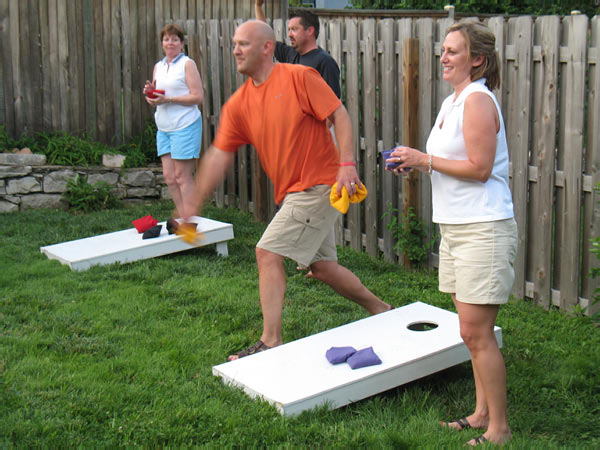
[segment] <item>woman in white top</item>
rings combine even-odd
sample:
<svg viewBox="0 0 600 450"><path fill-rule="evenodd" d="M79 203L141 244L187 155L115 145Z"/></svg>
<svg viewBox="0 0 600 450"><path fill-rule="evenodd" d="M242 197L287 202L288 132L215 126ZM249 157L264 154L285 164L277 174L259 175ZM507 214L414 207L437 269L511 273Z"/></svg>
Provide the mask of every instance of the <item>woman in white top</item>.
<svg viewBox="0 0 600 450"><path fill-rule="evenodd" d="M201 79L195 62L184 54L184 32L177 24L168 24L161 31L160 36L165 57L155 64L153 74L153 82L147 81L143 91L147 102L156 108L155 119L157 126L157 146L158 154L161 158L164 178L176 208L179 217L183 217L183 212L190 208L187 204L191 199L194 188L193 174L196 160L200 156L202 131L202 123L201 114L198 106L202 104L203 90ZM164 94L153 92L149 98L148 93L154 89L165 90Z"/></svg>
<svg viewBox="0 0 600 450"><path fill-rule="evenodd" d="M500 74L494 36L486 26L476 21L468 20L454 24L448 29L441 51L443 78L453 86L454 92L443 103L427 143L427 153L400 145L392 153L387 162L402 162L394 171L399 174L413 167L431 175L434 222L439 223L441 234L439 272L439 290L451 294L459 317L461 335L470 352L476 389L476 405L473 413L456 421L439 423L451 429L481 428L486 431L466 444L475 445L489 441L500 445L511 438L506 409L506 369L493 330L500 304L507 303L514 280L514 262L517 244L517 232L509 183L509 159L503 120L498 102L491 90L499 86Z"/></svg>

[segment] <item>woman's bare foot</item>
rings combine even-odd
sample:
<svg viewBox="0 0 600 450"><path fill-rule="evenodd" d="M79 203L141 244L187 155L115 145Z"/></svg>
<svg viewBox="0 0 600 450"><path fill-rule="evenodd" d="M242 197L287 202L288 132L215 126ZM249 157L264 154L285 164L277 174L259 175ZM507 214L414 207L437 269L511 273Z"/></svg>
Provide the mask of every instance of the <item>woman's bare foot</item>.
<svg viewBox="0 0 600 450"><path fill-rule="evenodd" d="M509 430L507 433L493 433L489 431L477 437L470 440L465 444L468 446L474 446L488 442L497 445L503 445L511 439L512 434Z"/></svg>
<svg viewBox="0 0 600 450"><path fill-rule="evenodd" d="M451 422L447 422L439 421L439 424L445 427L459 431L471 428L478 429L483 429L487 427L488 421L487 417L485 417L474 414Z"/></svg>

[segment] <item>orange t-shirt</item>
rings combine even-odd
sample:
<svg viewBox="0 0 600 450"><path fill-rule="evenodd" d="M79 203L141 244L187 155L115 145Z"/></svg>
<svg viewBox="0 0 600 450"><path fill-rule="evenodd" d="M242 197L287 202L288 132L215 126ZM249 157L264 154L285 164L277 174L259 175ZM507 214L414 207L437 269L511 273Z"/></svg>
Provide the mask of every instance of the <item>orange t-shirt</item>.
<svg viewBox="0 0 600 450"><path fill-rule="evenodd" d="M265 171L274 184L275 202L280 205L287 193L302 191L318 184L332 185L335 181L339 166L338 152L325 121L342 103L315 69L306 66L277 63L266 81L259 86L255 86L250 78L236 91L224 105L213 146L224 151L236 151L241 145L250 144L255 147Z"/></svg>

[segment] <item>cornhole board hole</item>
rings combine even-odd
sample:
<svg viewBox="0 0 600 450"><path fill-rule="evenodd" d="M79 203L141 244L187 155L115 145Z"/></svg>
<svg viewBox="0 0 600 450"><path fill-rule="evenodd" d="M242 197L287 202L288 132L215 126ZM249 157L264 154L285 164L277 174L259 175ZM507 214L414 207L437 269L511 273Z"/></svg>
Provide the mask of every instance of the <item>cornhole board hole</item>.
<svg viewBox="0 0 600 450"><path fill-rule="evenodd" d="M272 404L284 415L295 415L324 404L333 409L346 405L464 362L470 359L468 350L460 337L458 315L454 313L420 302L415 303L294 341L275 348L234 361L214 366L213 375L221 377L226 384L241 388L252 398L261 398ZM371 346L382 361L380 365L365 367L353 371L347 363L331 365L325 357L326 351L333 346L338 347L351 346L358 350ZM502 343L501 328L495 327L495 335L500 347Z"/></svg>
<svg viewBox="0 0 600 450"><path fill-rule="evenodd" d="M134 228L48 246L41 247L40 251L45 254L51 259L56 259L69 266L72 270L83 271L94 265L100 265L111 264L116 262L125 263L156 257L216 243L216 250L219 255L228 256L227 241L234 237L232 224L225 223L197 216L193 216L190 221L198 224L196 229L204 235L197 245L188 244L175 234L169 235L166 229L166 222L159 222L162 227L160 235L155 238L142 240L142 235Z"/></svg>

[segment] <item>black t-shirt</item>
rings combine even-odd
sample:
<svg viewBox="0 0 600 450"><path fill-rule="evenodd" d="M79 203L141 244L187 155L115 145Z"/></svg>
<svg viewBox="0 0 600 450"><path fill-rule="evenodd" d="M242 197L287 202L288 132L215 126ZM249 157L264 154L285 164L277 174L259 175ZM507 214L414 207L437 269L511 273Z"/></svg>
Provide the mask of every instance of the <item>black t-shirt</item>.
<svg viewBox="0 0 600 450"><path fill-rule="evenodd" d="M275 57L279 62L295 64L299 64L315 68L331 88L338 98L341 98L340 79L340 71L336 62L328 52L319 47L310 51L305 54L301 55L292 47L280 42L276 42Z"/></svg>

